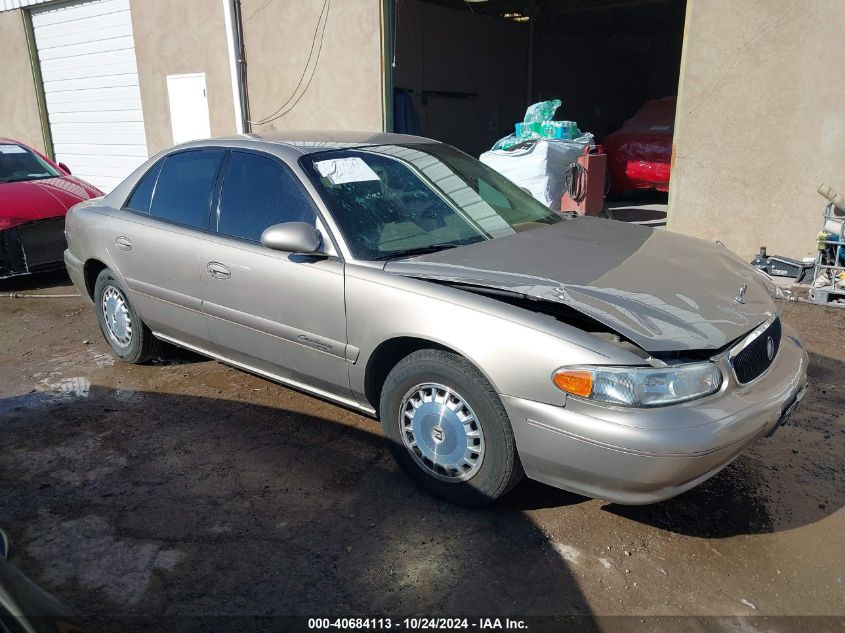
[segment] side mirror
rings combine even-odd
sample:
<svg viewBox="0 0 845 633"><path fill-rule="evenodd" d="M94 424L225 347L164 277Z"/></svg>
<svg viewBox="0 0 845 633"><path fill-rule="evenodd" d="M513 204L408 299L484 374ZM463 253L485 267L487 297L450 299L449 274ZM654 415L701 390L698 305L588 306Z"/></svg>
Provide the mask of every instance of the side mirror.
<svg viewBox="0 0 845 633"><path fill-rule="evenodd" d="M315 227L305 222L287 222L273 225L264 230L261 236L261 244L273 250L303 254L315 254L321 249L321 236Z"/></svg>
<svg viewBox="0 0 845 633"><path fill-rule="evenodd" d="M68 166L65 164L61 162L57 164L59 167L70 175L72 173Z"/></svg>

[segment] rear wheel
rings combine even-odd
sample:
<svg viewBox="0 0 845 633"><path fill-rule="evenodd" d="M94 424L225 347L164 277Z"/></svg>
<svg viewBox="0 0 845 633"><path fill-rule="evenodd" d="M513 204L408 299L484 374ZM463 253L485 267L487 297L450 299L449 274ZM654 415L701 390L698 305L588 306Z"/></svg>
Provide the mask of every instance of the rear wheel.
<svg viewBox="0 0 845 633"><path fill-rule="evenodd" d="M402 467L428 491L451 502L472 506L481 506L497 500L511 489L524 475L516 452L513 434L508 417L496 392L476 367L463 357L442 350L426 349L415 352L399 362L389 374L383 386L380 405L380 417L393 454Z"/></svg>
<svg viewBox="0 0 845 633"><path fill-rule="evenodd" d="M140 319L128 299L126 292L112 271L105 269L97 277L94 294L95 309L99 325L105 339L114 353L122 360L129 363L139 364L159 355L163 345Z"/></svg>

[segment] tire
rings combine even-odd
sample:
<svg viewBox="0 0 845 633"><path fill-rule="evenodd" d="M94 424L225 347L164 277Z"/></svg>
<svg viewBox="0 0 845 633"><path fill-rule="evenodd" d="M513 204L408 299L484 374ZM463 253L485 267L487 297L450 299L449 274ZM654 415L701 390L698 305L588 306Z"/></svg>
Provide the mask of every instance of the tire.
<svg viewBox="0 0 845 633"><path fill-rule="evenodd" d="M447 501L466 506L477 507L496 502L525 476L516 450L512 428L506 412L495 390L477 368L465 358L444 350L422 349L402 359L389 373L382 388L379 411L383 429L395 458L403 469L428 492ZM445 455L444 466L436 463L442 450Z"/></svg>
<svg viewBox="0 0 845 633"><path fill-rule="evenodd" d="M94 306L101 332L115 355L123 361L133 364L140 364L160 355L164 344L154 337L152 333L136 313L128 298L126 290L111 270L105 268L97 277L94 294ZM112 331L106 322L107 316L104 307L104 302L120 306L115 314L115 318L129 325L129 331L116 325Z"/></svg>

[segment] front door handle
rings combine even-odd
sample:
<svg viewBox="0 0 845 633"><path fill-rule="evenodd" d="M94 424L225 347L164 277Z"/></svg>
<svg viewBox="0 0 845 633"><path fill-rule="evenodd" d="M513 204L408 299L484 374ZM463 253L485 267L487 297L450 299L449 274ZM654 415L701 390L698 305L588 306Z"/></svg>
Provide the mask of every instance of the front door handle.
<svg viewBox="0 0 845 633"><path fill-rule="evenodd" d="M218 262L209 262L207 265L207 270L211 276L217 279L227 279L231 277L231 272L229 268L222 264Z"/></svg>
<svg viewBox="0 0 845 633"><path fill-rule="evenodd" d="M127 237L123 236L117 236L114 241L116 247L122 250L132 250L132 243Z"/></svg>

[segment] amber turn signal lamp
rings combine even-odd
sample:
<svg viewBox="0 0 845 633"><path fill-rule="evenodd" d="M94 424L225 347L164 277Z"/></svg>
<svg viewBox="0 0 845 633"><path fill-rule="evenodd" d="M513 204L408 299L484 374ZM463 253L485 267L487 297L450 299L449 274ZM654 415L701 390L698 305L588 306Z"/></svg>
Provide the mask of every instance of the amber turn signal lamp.
<svg viewBox="0 0 845 633"><path fill-rule="evenodd" d="M558 370L553 377L553 381L558 388L567 393L576 396L587 397L591 395L593 386L593 379L592 372L584 370Z"/></svg>

